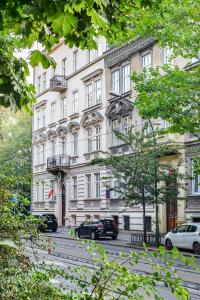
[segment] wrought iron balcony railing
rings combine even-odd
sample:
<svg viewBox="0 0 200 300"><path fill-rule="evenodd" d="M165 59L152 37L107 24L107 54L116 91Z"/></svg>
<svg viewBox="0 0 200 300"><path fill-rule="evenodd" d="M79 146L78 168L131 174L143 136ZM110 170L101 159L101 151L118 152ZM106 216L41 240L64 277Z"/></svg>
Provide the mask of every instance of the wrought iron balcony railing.
<svg viewBox="0 0 200 300"><path fill-rule="evenodd" d="M66 81L65 76L61 75L56 75L50 79L50 89L53 91L57 92L61 92L65 90L66 88L67 90L67 79Z"/></svg>
<svg viewBox="0 0 200 300"><path fill-rule="evenodd" d="M55 156L47 158L47 170L50 171L54 172L58 172L65 169L69 167L70 163L70 159L69 155L55 155Z"/></svg>

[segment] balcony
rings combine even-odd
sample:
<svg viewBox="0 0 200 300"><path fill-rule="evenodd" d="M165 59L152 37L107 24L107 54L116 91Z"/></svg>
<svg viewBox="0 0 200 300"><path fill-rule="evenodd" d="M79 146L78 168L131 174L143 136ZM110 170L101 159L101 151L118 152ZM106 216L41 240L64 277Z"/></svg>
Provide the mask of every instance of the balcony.
<svg viewBox="0 0 200 300"><path fill-rule="evenodd" d="M55 155L55 156L47 158L47 171L48 171L55 175L59 173L59 172L63 173L67 173L67 169L69 168L70 163L70 159L69 155Z"/></svg>
<svg viewBox="0 0 200 300"><path fill-rule="evenodd" d="M62 92L67 89L67 79L66 81L65 76L60 75L56 75L50 79L50 90L56 92Z"/></svg>

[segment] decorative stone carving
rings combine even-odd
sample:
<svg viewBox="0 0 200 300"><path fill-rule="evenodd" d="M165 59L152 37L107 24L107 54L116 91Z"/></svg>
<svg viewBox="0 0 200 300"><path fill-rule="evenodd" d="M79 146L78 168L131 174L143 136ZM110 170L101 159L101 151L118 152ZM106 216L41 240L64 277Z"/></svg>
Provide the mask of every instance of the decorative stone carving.
<svg viewBox="0 0 200 300"><path fill-rule="evenodd" d="M77 132L78 130L79 132L80 126L77 122L70 122L67 127L67 129L71 134L72 132L72 134Z"/></svg>
<svg viewBox="0 0 200 300"><path fill-rule="evenodd" d="M119 118L125 116L131 115L132 110L134 109L133 104L131 101L123 99L124 100L120 99L121 100L117 100L111 103L107 109L105 114L109 119L114 120Z"/></svg>
<svg viewBox="0 0 200 300"><path fill-rule="evenodd" d="M49 130L46 135L48 139L52 140L56 138L57 136L56 131L54 130Z"/></svg>
<svg viewBox="0 0 200 300"><path fill-rule="evenodd" d="M86 128L88 128L93 125L96 126L97 126L102 122L103 118L103 116L98 112L89 112L91 113L87 113L82 117L80 125Z"/></svg>
<svg viewBox="0 0 200 300"><path fill-rule="evenodd" d="M42 132L40 132L36 134L33 140L33 144L35 144L42 143L46 141L46 135Z"/></svg>
<svg viewBox="0 0 200 300"><path fill-rule="evenodd" d="M56 131L57 136L61 137L65 137L67 135L68 131L66 126L59 126Z"/></svg>

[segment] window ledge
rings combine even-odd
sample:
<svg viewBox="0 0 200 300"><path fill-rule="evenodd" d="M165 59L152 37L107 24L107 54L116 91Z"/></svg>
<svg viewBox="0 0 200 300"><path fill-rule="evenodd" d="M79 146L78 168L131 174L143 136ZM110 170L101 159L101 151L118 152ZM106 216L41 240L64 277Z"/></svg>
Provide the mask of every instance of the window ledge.
<svg viewBox="0 0 200 300"><path fill-rule="evenodd" d="M34 131L35 133L44 131L45 129L46 131L46 127L42 127Z"/></svg>
<svg viewBox="0 0 200 300"><path fill-rule="evenodd" d="M83 110L84 113L89 112L96 109L100 108L102 106L102 102L95 104Z"/></svg>
<svg viewBox="0 0 200 300"><path fill-rule="evenodd" d="M33 166L36 167L47 165L46 164L46 162L42 162L44 163L40 163Z"/></svg>
<svg viewBox="0 0 200 300"><path fill-rule="evenodd" d="M49 124L48 127L51 127L56 126L57 123L55 122L53 122Z"/></svg>
<svg viewBox="0 0 200 300"><path fill-rule="evenodd" d="M97 201L101 200L101 198L96 198L92 197L94 198L85 198L84 201L94 201L92 200Z"/></svg>
<svg viewBox="0 0 200 300"><path fill-rule="evenodd" d="M80 156L76 155L74 156L70 156L70 159L75 159L79 157Z"/></svg>
<svg viewBox="0 0 200 300"><path fill-rule="evenodd" d="M75 114L71 114L69 117L70 119L74 119L79 117L79 113L73 113Z"/></svg>
<svg viewBox="0 0 200 300"><path fill-rule="evenodd" d="M65 122L69 119L67 117L63 117L65 118L60 118L62 119L58 120L58 124L59 122L60 124Z"/></svg>

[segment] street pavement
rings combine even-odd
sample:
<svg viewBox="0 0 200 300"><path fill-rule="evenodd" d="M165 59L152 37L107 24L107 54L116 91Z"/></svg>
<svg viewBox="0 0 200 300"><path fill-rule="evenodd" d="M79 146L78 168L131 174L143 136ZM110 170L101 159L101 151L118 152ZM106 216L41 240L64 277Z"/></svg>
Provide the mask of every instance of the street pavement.
<svg viewBox="0 0 200 300"><path fill-rule="evenodd" d="M39 250L40 255L40 259L48 263L54 263L63 268L71 267L75 266L84 266L91 267L91 260L89 255L86 249L87 245L86 244L82 244L80 240L74 239L68 232L69 230L65 228L59 227L57 233L47 232L44 235L45 237L55 243L54 249L52 247L50 256L47 251ZM97 242L105 249L108 259L121 259L119 255L120 251L121 252L128 254L134 249L137 252L142 251L137 247L132 248L130 245L130 232L123 232L119 234L118 239L113 241L109 238L99 239ZM200 299L200 274L192 267L188 267L180 260L175 261L175 266L179 274L184 280L183 285L188 288L192 300ZM128 265L126 266L130 269L134 271L133 272L141 274L148 274L152 273L152 265L151 265L142 261L133 268ZM176 299L167 288L166 288L160 284L158 288L161 296L162 296L167 300L172 300ZM65 286L66 282L63 282L63 278L55 278L53 283L58 286L59 285ZM158 264L162 266L162 263L156 258L152 258L154 259L153 264ZM196 257L196 266L200 267L200 258ZM148 298L145 296L144 300L149 299L154 299L154 297L152 296ZM192 253L187 253L188 255L192 255Z"/></svg>

